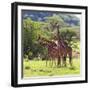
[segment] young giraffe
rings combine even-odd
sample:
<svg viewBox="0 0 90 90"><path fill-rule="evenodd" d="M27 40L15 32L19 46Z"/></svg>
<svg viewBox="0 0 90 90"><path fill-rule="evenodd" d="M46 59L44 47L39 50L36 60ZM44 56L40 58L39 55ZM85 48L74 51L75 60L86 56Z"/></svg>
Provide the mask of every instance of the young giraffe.
<svg viewBox="0 0 90 90"><path fill-rule="evenodd" d="M58 56L57 57L58 53L58 49L56 44L55 43L44 38L39 37L38 40L40 44L48 49L48 56L50 59L51 62L52 60L52 66L53 64L53 60L57 60L56 59ZM46 62L46 67L47 65L48 59Z"/></svg>

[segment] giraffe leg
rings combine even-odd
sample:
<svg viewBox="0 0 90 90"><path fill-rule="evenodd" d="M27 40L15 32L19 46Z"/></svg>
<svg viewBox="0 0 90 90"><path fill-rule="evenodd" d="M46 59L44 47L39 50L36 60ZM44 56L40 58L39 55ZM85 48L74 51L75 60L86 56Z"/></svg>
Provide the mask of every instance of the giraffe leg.
<svg viewBox="0 0 90 90"><path fill-rule="evenodd" d="M71 52L69 54L69 61L71 67L72 65L72 49Z"/></svg>
<svg viewBox="0 0 90 90"><path fill-rule="evenodd" d="M62 58L58 57L58 64L57 62L58 66L62 67L61 66L61 59Z"/></svg>
<svg viewBox="0 0 90 90"><path fill-rule="evenodd" d="M69 60L70 66L72 66L72 57L70 55Z"/></svg>
<svg viewBox="0 0 90 90"><path fill-rule="evenodd" d="M63 59L63 66L66 67L66 56L64 56Z"/></svg>

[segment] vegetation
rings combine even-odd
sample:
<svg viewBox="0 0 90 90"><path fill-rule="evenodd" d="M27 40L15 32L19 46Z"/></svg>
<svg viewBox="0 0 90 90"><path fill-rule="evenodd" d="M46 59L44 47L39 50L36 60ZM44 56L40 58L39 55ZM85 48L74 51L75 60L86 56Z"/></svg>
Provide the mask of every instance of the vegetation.
<svg viewBox="0 0 90 90"><path fill-rule="evenodd" d="M73 61L73 66L71 67L70 68L69 64L66 66L68 67L65 67L59 68L54 65L53 66L52 68L49 64L51 64L49 62L51 61L48 61L48 66L46 66L46 60L42 61L42 60L37 61L39 60L34 61L36 60L27 60L29 61L24 60L24 65L23 69L24 73L24 77L28 77L43 76L60 76L71 75L75 75L80 74L80 62L79 58L78 60L74 58ZM67 62L68 63L68 59Z"/></svg>
<svg viewBox="0 0 90 90"><path fill-rule="evenodd" d="M69 65L66 67L58 68L54 66L53 67L53 68L49 66L47 68L45 63L48 58L47 56L48 52L47 48L44 47L39 44L41 43L38 43L38 37L41 36L49 40L53 40L57 35L57 29L59 29L59 37L61 38L68 43L68 45L72 47L73 49L73 51L80 52L80 28L79 23L75 22L75 25L72 25L72 22L70 20L72 17L72 20L76 18L76 17L68 15L64 15L66 16L59 14L54 14L51 16L45 17L45 19L44 21L32 20L32 18L28 17L27 18L23 18L23 25L22 42L24 55L23 58L24 65L23 70L24 77L37 76L46 76L61 75L78 74L80 73L80 62L79 57L76 61L76 58L73 58L73 63L74 63L72 67L69 66ZM67 62L68 64L68 59ZM69 23L71 24L68 24Z"/></svg>
<svg viewBox="0 0 90 90"><path fill-rule="evenodd" d="M40 35L48 39L52 39L56 34L57 30L56 29L57 23L60 27L60 30L58 31L62 32L59 34L61 34L60 36L70 44L71 42L72 41L78 38L78 33L80 32L77 32L77 29L79 29L79 27L75 28L77 27L67 27L66 23L58 16L55 15L51 17L47 17L45 22L32 21L30 18L27 18L23 20L23 44L24 50L23 48L24 52L24 55L28 55L29 58L33 58L38 56L38 54L41 54L42 58L44 56L47 51L47 50L40 45L37 41L38 36ZM31 52L31 56L30 54Z"/></svg>

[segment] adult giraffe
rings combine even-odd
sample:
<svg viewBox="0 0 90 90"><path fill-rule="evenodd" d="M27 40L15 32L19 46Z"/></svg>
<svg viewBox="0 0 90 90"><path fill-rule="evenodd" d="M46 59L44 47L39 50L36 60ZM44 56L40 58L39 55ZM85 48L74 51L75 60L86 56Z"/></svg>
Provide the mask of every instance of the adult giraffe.
<svg viewBox="0 0 90 90"><path fill-rule="evenodd" d="M68 45L61 37L60 35L59 28L60 27L57 23L56 28L57 26L57 37L56 35L57 39L58 43L57 43L59 51L60 54L61 50L63 50L63 55L58 56L58 65L61 64L61 60L60 56L64 56L62 57L63 59L63 61L66 67L66 60L67 54L69 58L69 62L72 67L72 48L69 46ZM61 54L62 54L62 53L61 52Z"/></svg>

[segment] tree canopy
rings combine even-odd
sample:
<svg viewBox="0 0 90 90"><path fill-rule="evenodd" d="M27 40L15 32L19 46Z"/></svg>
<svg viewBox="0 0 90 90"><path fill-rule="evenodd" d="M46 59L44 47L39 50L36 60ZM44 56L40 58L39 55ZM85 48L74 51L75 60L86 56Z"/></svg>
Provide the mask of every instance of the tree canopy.
<svg viewBox="0 0 90 90"><path fill-rule="evenodd" d="M53 16L46 17L44 22L40 21L33 21L31 18L27 18L23 19L23 27L22 40L24 55L27 55L29 58L38 57L39 54L42 58L45 58L47 55L47 49L41 46L38 42L38 37L39 35L45 37L47 39L54 39L52 38L56 35L57 29L57 24L59 27L60 35L58 36L60 36L69 43L74 40L77 39L79 39L80 31L79 33L79 28L76 28L68 26L60 16L54 14Z"/></svg>

